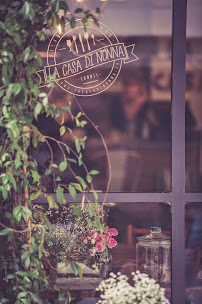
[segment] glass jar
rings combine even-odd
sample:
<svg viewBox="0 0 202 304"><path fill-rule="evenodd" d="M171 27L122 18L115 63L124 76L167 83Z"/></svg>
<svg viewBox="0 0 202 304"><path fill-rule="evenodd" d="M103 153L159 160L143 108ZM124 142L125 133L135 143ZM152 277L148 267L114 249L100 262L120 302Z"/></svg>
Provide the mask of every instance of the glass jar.
<svg viewBox="0 0 202 304"><path fill-rule="evenodd" d="M147 273L150 277L155 279L159 283L169 284L171 281L171 258L170 260L171 254L171 242L169 237L161 233L161 227L152 227L150 234L143 236L137 237L136 254L136 267L140 272Z"/></svg>

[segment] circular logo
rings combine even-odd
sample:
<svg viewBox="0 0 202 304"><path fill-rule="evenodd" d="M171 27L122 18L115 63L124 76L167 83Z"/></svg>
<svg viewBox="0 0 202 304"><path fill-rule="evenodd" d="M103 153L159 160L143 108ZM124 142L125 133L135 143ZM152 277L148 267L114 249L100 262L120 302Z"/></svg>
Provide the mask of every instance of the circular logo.
<svg viewBox="0 0 202 304"><path fill-rule="evenodd" d="M123 44L119 42L114 33L107 27L100 22L98 28L92 21L85 28L81 20L77 20L76 27L72 29L69 22L65 26L65 33L61 34L57 31L50 41L47 52L47 65L56 76L57 80L56 84L69 93L79 96L90 96L98 94L104 91L111 86L118 76L121 69L123 59L127 57L127 55Z"/></svg>

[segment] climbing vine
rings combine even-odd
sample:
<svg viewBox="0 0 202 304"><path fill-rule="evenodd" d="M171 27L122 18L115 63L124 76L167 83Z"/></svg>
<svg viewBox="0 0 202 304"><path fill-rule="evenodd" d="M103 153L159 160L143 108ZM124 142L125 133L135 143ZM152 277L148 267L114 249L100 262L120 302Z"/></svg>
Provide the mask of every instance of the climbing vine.
<svg viewBox="0 0 202 304"><path fill-rule="evenodd" d="M74 137L74 149L64 142L43 134L37 127L35 123L41 115L53 118L63 117L67 111L76 127L82 128L87 124L82 110L73 115L70 102L66 107L59 107L49 103L49 97L53 86L52 82L47 85L48 92L40 89L36 77L36 72L42 65L42 60L37 51L38 42L48 39L48 31L54 31L58 24L63 31L66 21L70 22L71 26L75 27L77 15L81 18L84 26L92 19L97 25L98 9L94 12L88 10L84 11L80 8L70 13L67 1L53 0L6 0L0 6L0 138L0 269L0 303L21 304L42 303L40 292L54 287L51 272L54 268L53 262L55 258L63 258L56 255L47 231L51 232L52 227L46 212L42 209L34 209L34 201L40 197L48 202L49 209L57 209L65 204L64 191L68 191L74 201L77 197L77 192L83 193L82 204L87 201L89 210L87 220L89 227L95 226L101 229L105 229L96 210L98 210L97 195L93 188L92 181L94 175L99 173L95 170L88 170L83 162L82 153L85 148L86 137ZM42 143L46 144L50 154L50 160L44 173L40 173L38 163L30 151ZM41 181L43 175L47 176L51 175L56 193L56 198L47 192ZM64 185L56 172L68 170L72 173L74 181ZM63 158L59 165L54 162L53 152L51 142L57 145L62 154ZM85 178L75 174L72 168L72 163L82 166L85 172ZM75 275L82 275L80 268L75 262L66 260L65 263L70 263ZM64 119L61 119L59 129L61 137L71 130L64 125ZM75 204L71 209L78 218L82 218L82 209ZM96 199L92 202L87 199L87 193L91 189Z"/></svg>

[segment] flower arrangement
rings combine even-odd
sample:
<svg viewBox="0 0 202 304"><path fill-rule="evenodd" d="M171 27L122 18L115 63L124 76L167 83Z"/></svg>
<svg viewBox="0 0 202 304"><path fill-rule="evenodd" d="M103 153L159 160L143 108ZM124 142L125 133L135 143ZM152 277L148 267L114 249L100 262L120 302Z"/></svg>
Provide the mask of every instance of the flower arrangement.
<svg viewBox="0 0 202 304"><path fill-rule="evenodd" d="M115 274L110 272L110 278L106 280L102 281L97 290L101 292L101 297L100 295L101 300L99 300L97 304L99 303L104 304L160 304L158 303L165 304L170 304L169 300L165 296L165 290L153 279L149 278L147 274L141 273L138 270L136 273L132 273L134 284L132 287L128 282L128 277L119 273Z"/></svg>
<svg viewBox="0 0 202 304"><path fill-rule="evenodd" d="M96 231L94 230L89 232L87 236L82 237L82 243L90 247L90 254L91 256L95 256L97 253L101 253L106 251L108 248L112 248L116 246L117 245L117 241L112 237L118 235L118 231L114 228L106 228L106 232L100 231Z"/></svg>

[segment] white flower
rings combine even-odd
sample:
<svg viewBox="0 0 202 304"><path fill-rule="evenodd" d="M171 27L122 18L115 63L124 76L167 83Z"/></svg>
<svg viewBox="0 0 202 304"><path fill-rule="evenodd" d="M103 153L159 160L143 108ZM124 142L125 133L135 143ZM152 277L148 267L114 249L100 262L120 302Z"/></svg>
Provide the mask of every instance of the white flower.
<svg viewBox="0 0 202 304"><path fill-rule="evenodd" d="M166 304L170 304L169 300L164 295L165 290L162 288L156 282L154 279L150 279L147 274L143 274L138 271L136 273L132 273L134 284L132 287L128 282L128 277L118 272L117 275L113 273L110 273L110 278L106 280L101 282L101 283L97 289L102 293L100 297L102 300L98 300L98 304L155 304L159 303Z"/></svg>

